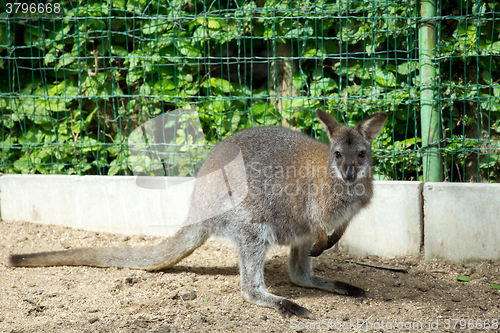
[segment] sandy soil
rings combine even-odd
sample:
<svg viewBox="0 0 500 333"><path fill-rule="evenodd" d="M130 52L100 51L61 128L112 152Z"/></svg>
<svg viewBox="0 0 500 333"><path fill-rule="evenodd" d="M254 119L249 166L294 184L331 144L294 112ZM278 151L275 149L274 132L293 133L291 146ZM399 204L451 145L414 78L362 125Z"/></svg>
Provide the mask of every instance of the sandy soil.
<svg viewBox="0 0 500 333"><path fill-rule="evenodd" d="M309 309L317 320L302 320L281 317L275 310L261 307L245 302L240 295L236 252L229 244L210 241L174 268L160 272L148 272L130 269L78 267L15 268L6 267L7 254L64 249L85 246L142 246L157 243L160 239L151 237L104 234L53 226L14 222L0 221L0 332L7 332L300 332L330 331L361 332L419 331L447 332L462 328L469 331L498 330L500 318L500 290L489 289L491 285L500 284L500 262L484 262L473 264L460 264L409 256L388 259L376 257L360 258L329 250L315 261L315 269L318 274L331 277L370 290L374 299L356 299L293 286L287 280L287 248L274 248L269 252L265 266L266 282L271 292L284 296ZM408 274L361 266L345 260L351 260L381 266L408 269ZM458 282L457 277L462 274L470 276L471 282Z"/></svg>

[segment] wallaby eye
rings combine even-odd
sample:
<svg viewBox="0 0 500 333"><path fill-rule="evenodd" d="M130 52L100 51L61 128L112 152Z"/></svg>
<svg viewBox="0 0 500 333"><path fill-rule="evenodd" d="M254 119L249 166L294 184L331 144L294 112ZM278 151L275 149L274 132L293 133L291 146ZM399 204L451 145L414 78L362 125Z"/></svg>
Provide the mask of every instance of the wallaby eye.
<svg viewBox="0 0 500 333"><path fill-rule="evenodd" d="M340 158L342 156L340 152L339 151L335 151L334 153L336 158Z"/></svg>
<svg viewBox="0 0 500 333"><path fill-rule="evenodd" d="M364 157L365 156L365 152L364 151L360 151L359 153L359 157Z"/></svg>

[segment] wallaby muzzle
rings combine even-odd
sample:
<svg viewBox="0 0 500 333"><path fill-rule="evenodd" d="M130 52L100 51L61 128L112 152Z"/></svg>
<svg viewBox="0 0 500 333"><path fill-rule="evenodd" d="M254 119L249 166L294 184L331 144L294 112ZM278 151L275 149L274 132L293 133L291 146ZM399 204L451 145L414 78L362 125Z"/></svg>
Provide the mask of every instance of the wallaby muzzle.
<svg viewBox="0 0 500 333"><path fill-rule="evenodd" d="M356 181L357 177L357 171L355 166L353 165L345 167L341 167L341 173L344 181L348 183L352 183Z"/></svg>

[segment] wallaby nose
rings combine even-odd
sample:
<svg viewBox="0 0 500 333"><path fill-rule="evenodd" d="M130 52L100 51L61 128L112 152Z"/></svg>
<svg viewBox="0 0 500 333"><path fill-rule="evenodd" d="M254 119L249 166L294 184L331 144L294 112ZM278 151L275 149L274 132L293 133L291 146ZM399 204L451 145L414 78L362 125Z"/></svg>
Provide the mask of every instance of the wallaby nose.
<svg viewBox="0 0 500 333"><path fill-rule="evenodd" d="M353 182L356 180L357 176L354 166L350 166L346 168L346 172L344 174L344 180L348 182Z"/></svg>

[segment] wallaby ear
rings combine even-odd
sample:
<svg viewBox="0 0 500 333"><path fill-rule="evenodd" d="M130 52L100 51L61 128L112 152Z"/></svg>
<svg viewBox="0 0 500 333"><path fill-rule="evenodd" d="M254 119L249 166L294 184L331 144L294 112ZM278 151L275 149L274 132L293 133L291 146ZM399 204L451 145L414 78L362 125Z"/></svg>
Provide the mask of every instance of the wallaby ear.
<svg viewBox="0 0 500 333"><path fill-rule="evenodd" d="M337 122L335 118L331 115L320 109L316 109L316 115L325 130L326 131L330 141L332 141L333 135L333 133L343 126L343 125Z"/></svg>
<svg viewBox="0 0 500 333"><path fill-rule="evenodd" d="M359 133L365 138L371 141L375 138L380 134L382 130L387 117L387 113L377 113L367 117L360 123L356 127Z"/></svg>

